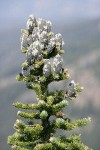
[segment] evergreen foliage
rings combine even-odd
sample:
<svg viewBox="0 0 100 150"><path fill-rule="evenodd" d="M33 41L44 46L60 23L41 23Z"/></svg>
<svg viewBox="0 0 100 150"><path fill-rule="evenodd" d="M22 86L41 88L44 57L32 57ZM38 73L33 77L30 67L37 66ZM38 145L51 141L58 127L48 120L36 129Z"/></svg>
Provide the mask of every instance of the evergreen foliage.
<svg viewBox="0 0 100 150"><path fill-rule="evenodd" d="M80 84L74 82L74 80L70 81L70 76L68 70L63 68L63 60L61 56L64 52L62 49L64 43L61 33L55 35L51 30L52 24L50 21L44 20L40 18L36 18L32 15L30 15L25 29L22 30L21 43L21 47L22 53L26 53L26 59L22 66L22 72L15 78L19 81L23 81L28 89L35 90L36 94L37 103L26 104L18 102L12 104L17 108L22 110L18 111L17 115L21 117L26 119L26 122L17 119L14 125L14 129L17 131L14 134L8 137L8 144L12 145L12 150L91 150L81 142L80 135L70 135L69 137L61 135L57 136L55 134L57 129L61 129L67 131L73 130L73 129L87 125L91 120L89 117L73 121L69 118L63 113L63 108L68 107L70 100L75 99L78 95L78 93L82 91L83 87L80 86ZM49 84L54 81L60 81L64 80L68 82L66 89L51 91L47 88ZM50 118L53 116L53 119Z"/></svg>

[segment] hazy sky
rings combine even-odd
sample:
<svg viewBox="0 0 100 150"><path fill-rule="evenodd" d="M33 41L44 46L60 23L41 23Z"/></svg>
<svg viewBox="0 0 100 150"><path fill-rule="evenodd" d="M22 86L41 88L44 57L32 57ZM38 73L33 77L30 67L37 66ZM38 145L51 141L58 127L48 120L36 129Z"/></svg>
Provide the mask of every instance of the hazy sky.
<svg viewBox="0 0 100 150"><path fill-rule="evenodd" d="M0 0L0 27L11 26L14 24L15 25L22 21L23 23L28 18L29 14L34 14L38 17L49 19L55 22L58 21L59 23L64 21L68 22L73 21L77 19L90 18L99 17L100 15L100 0L15 0L17 1L11 0Z"/></svg>

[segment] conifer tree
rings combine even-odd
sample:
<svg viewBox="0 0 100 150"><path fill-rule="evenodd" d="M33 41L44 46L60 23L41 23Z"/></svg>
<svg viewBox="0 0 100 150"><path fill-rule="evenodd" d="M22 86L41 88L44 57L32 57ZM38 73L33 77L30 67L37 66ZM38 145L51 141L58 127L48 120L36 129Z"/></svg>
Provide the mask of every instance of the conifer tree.
<svg viewBox="0 0 100 150"><path fill-rule="evenodd" d="M22 65L22 70L16 78L19 81L23 81L28 89L34 90L36 93L36 103L32 102L33 103L27 103L17 102L12 105L21 110L16 114L27 121L24 121L17 119L14 125L15 133L8 137L8 142L11 146L12 150L90 150L88 146L84 145L81 141L80 135L76 134L71 134L70 136L66 136L62 135L56 136L57 129L61 129L66 131L70 131L78 127L81 127L86 125L91 121L90 117L76 120L73 120L63 113L63 108L68 106L71 100L75 99L78 95L78 93L82 91L83 88L77 83L73 79L72 81L68 70L63 68L63 60L61 55L65 52L62 49L64 43L61 33L55 35L51 30L52 24L51 22L40 18L37 18L32 15L30 15L27 22L26 29L22 29L21 44L21 49L22 53L25 53L26 57L25 61ZM54 81L60 82L59 81L63 80L68 83L66 89L51 91L49 90L48 85Z"/></svg>

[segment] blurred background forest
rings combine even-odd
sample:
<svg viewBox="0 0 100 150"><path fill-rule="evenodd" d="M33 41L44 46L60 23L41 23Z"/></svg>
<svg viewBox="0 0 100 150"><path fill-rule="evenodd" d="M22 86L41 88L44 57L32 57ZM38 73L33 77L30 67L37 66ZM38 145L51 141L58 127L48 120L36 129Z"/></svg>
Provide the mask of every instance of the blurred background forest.
<svg viewBox="0 0 100 150"><path fill-rule="evenodd" d="M100 6L100 0L45 0L19 0L15 1L11 0L8 1L4 0L0 0L0 150L10 150L11 148L7 144L7 137L14 132L13 127L14 122L18 118L16 114L18 110L12 107L12 103L16 101L31 102L35 101L35 94L33 91L26 89L24 84L15 80L16 75L21 71L21 64L25 59L25 55L21 53L20 48L20 38L21 34L20 29L26 27L26 22L28 18L29 14L33 14L37 17L43 18L52 21L53 25L53 31L56 33L61 33L65 42L63 49L65 50L64 59L64 65L68 68L70 73L72 77L76 82L80 82L85 89L79 96L76 101L70 103L70 107L65 110L68 115L74 119L88 116L92 117L92 122L90 125L79 130L82 135L82 139L84 143L91 147L95 150L100 150L100 144L99 140L100 136L100 67ZM53 88L57 88L55 85ZM65 134L70 134L66 132Z"/></svg>

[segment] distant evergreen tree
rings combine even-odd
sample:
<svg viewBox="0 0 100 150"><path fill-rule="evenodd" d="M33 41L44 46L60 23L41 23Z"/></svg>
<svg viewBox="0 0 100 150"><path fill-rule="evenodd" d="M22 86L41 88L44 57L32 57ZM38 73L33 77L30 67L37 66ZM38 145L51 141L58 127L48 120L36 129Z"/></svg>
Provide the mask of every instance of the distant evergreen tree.
<svg viewBox="0 0 100 150"><path fill-rule="evenodd" d="M15 78L19 81L24 81L27 87L27 88L35 91L37 96L37 103L26 104L19 102L13 104L16 108L21 109L28 110L26 111L18 111L17 115L26 119L26 123L21 120L16 120L14 127L16 131L14 134L8 137L8 144L12 145L12 150L91 150L81 142L80 135L75 134L68 136L70 137L61 135L57 136L55 134L57 129L61 129L66 131L70 131L77 127L81 127L87 125L91 120L89 117L73 121L69 118L63 113L63 109L66 105L68 107L70 101L77 97L78 93L82 91L83 88L78 84L75 83L74 80L70 81L70 76L67 69L63 69L63 60L61 56L64 52L62 49L63 44L64 44L62 36L60 33L55 35L51 30L52 23L50 21L44 20L40 18L36 18L32 15L30 15L27 24L27 29L22 29L21 44L21 48L22 52L26 54L26 59L22 66L22 72ZM60 81L64 79L67 83L66 89L51 91L47 88L49 84L54 81ZM38 120L35 123L34 120Z"/></svg>

